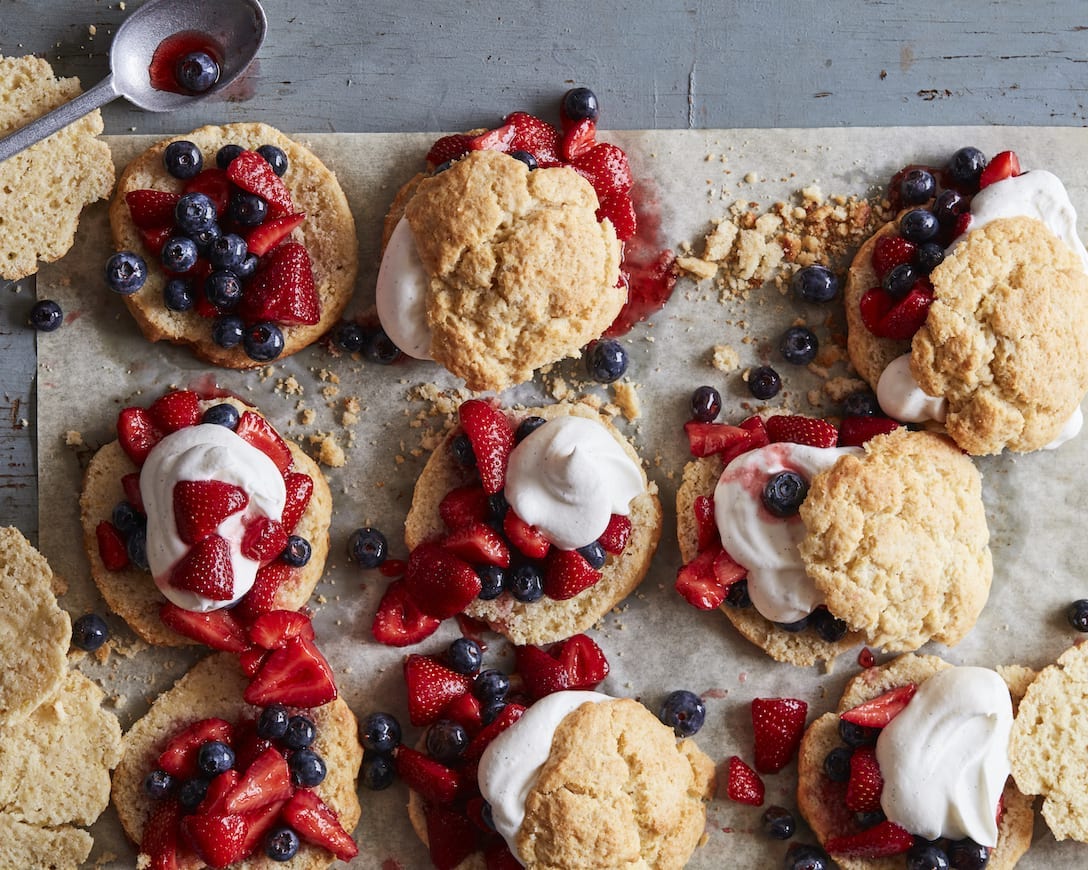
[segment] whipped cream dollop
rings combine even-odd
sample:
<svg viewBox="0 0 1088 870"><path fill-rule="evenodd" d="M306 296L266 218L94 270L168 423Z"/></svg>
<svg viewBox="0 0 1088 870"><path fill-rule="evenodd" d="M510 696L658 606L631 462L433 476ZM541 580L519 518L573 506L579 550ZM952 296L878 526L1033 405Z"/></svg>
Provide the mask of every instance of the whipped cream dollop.
<svg viewBox="0 0 1088 870"><path fill-rule="evenodd" d="M577 549L596 541L607 527L612 514L628 515L632 499L644 492L645 486L641 470L619 443L600 422L571 414L553 419L538 427L517 445L510 454L506 475L505 495L510 506L521 519L534 526L554 545L565 550Z"/></svg>
<svg viewBox="0 0 1088 870"><path fill-rule="evenodd" d="M1011 770L1007 750L1014 715L1007 685L995 671L976 667L956 667L942 670L921 684L906 708L883 729L876 743L876 755L884 781L880 804L888 818L918 836L933 840L942 837L957 839L968 838L988 847L996 845L998 834L996 815L998 800Z"/></svg>
<svg viewBox="0 0 1088 870"><path fill-rule="evenodd" d="M789 443L776 443L739 455L723 470L714 493L715 520L724 548L734 560L748 570L748 595L759 614L774 622L789 623L802 619L823 603L823 598L804 569L797 549L807 530L799 516L780 518L773 516L762 504L762 491L769 478L783 471L795 471L808 481L846 455L861 455L861 447L821 448Z"/></svg>
<svg viewBox="0 0 1088 870"><path fill-rule="evenodd" d="M223 425L199 424L181 429L164 437L150 452L140 472L140 491L147 516L147 554L149 566L156 585L167 599L186 610L205 612L234 604L252 587L260 564L240 553L245 524L259 515L280 521L286 501L286 489L283 476L269 457ZM225 518L215 531L228 542L234 581L234 596L228 601L217 601L172 586L169 581L173 568L191 548L179 537L174 514L173 493L176 482L215 480L238 486L248 494L249 502L244 509Z"/></svg>
<svg viewBox="0 0 1088 870"><path fill-rule="evenodd" d="M519 720L496 737L485 750L478 765L478 781L482 795L490 805L495 828L504 838L512 854L524 865L515 843L524 818L527 796L539 777L539 771L549 756L555 730L566 716L585 703L598 703L613 699L606 694L588 691L562 691L546 696L529 707Z"/></svg>
<svg viewBox="0 0 1088 870"><path fill-rule="evenodd" d="M420 258L409 222L403 216L397 224L387 244L380 264L376 287L376 303L378 316L383 329L396 346L405 354L416 359L433 360L430 350L432 335L426 316L426 295L429 279Z"/></svg>

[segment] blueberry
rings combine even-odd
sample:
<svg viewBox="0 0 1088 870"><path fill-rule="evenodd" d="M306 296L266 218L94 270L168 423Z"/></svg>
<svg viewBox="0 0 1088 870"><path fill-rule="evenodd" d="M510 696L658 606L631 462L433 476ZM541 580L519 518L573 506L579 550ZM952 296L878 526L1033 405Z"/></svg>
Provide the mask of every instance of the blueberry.
<svg viewBox="0 0 1088 870"><path fill-rule="evenodd" d="M482 661L482 652L479 644L470 638L462 637L452 641L447 651L447 661L451 669L458 673L467 675L476 673L479 669Z"/></svg>
<svg viewBox="0 0 1088 870"><path fill-rule="evenodd" d="M222 235L222 231L218 224L213 224L202 231L193 232L189 234L197 245L198 253L202 256L206 256L209 248L212 243Z"/></svg>
<svg viewBox="0 0 1088 870"><path fill-rule="evenodd" d="M309 747L316 738L316 727L312 719L303 715L293 715L288 720L282 741L285 746L292 750L299 750Z"/></svg>
<svg viewBox="0 0 1088 870"><path fill-rule="evenodd" d="M232 749L224 742L214 740L203 743L199 748L197 754L197 767L201 774L208 778L214 777L232 768L235 762L235 755Z"/></svg>
<svg viewBox="0 0 1088 870"><path fill-rule="evenodd" d="M445 171L451 167L455 161L451 159L442 162L435 167L432 172L432 175L436 175L441 173Z"/></svg>
<svg viewBox="0 0 1088 870"><path fill-rule="evenodd" d="M456 722L444 719L436 721L428 730L426 736L426 746L428 754L437 761L445 764L449 764L457 760L463 753L470 741L468 734L464 727Z"/></svg>
<svg viewBox="0 0 1088 870"><path fill-rule="evenodd" d="M882 413L875 393L868 390L860 390L847 397L843 406L843 416L877 416Z"/></svg>
<svg viewBox="0 0 1088 870"><path fill-rule="evenodd" d="M195 299L191 283L185 279L175 278L165 283L163 290L163 301L168 310L179 312L191 310L195 304Z"/></svg>
<svg viewBox="0 0 1088 870"><path fill-rule="evenodd" d="M266 160L273 170L276 175L281 177L286 173L288 166L288 160L284 151L278 147L270 144L265 144L257 148L256 153Z"/></svg>
<svg viewBox="0 0 1088 870"><path fill-rule="evenodd" d="M254 274L259 264L259 259L254 253L249 253L244 259L241 264L234 269L237 275L241 278L247 278Z"/></svg>
<svg viewBox="0 0 1088 870"><path fill-rule="evenodd" d="M507 694L509 690L509 679L507 675L495 669L487 669L480 672L476 677L473 684L473 693L481 702L485 703L505 700Z"/></svg>
<svg viewBox="0 0 1088 870"><path fill-rule="evenodd" d="M268 362L278 357L283 351L285 343L282 331L274 323L262 322L249 327L244 333L243 342L245 352L252 359L259 362Z"/></svg>
<svg viewBox="0 0 1088 870"><path fill-rule="evenodd" d="M810 616L810 623L823 640L830 643L834 643L843 639L848 631L848 626L844 621L835 617L825 608L821 607L816 609Z"/></svg>
<svg viewBox="0 0 1088 870"><path fill-rule="evenodd" d="M969 210L969 201L961 194L954 190L945 190L938 197L933 206L933 210L942 228L949 230L953 228L959 216Z"/></svg>
<svg viewBox="0 0 1088 870"><path fill-rule="evenodd" d="M568 119L572 121L589 120L595 122L599 119L599 105L597 97L593 91L584 87L579 87L567 91L563 98L561 107L563 115Z"/></svg>
<svg viewBox="0 0 1088 870"><path fill-rule="evenodd" d="M775 517L783 518L796 515L808 492L809 485L806 479L796 472L787 470L775 474L765 483L762 493L762 502L765 508Z"/></svg>
<svg viewBox="0 0 1088 870"><path fill-rule="evenodd" d="M269 740L280 740L286 732L290 715L288 710L284 705L274 704L263 709L257 721L256 729L258 737Z"/></svg>
<svg viewBox="0 0 1088 870"><path fill-rule="evenodd" d="M704 702L693 692L686 690L676 690L668 695L660 708L659 717L662 722L673 729L676 736L683 738L692 736L700 730L704 723L706 710Z"/></svg>
<svg viewBox="0 0 1088 870"><path fill-rule="evenodd" d="M327 768L325 762L317 753L310 749L302 749L293 752L288 760L288 766L292 782L298 787L309 788L315 787L325 780L327 773Z"/></svg>
<svg viewBox="0 0 1088 870"><path fill-rule="evenodd" d="M810 623L810 616L805 616L800 619L792 622L784 623L780 622L774 624L780 629L789 633L798 633L808 628Z"/></svg>
<svg viewBox="0 0 1088 870"><path fill-rule="evenodd" d="M395 768L393 760L389 755L382 753L377 753L367 750L364 755L360 771L360 780L367 789L374 791L382 790L389 787L395 779Z"/></svg>
<svg viewBox="0 0 1088 870"><path fill-rule="evenodd" d="M305 566L310 560L312 553L311 543L303 537L296 535L289 535L287 543L279 558L289 566L299 568Z"/></svg>
<svg viewBox="0 0 1088 870"><path fill-rule="evenodd" d="M349 538L348 545L349 557L363 568L376 568L386 560L388 552L388 546L385 536L375 528L369 527L363 527L354 531Z"/></svg>
<svg viewBox="0 0 1088 870"><path fill-rule="evenodd" d="M497 699L482 704L481 715L481 719L484 725L488 725L495 721L501 714L508 704L504 699Z"/></svg>
<svg viewBox="0 0 1088 870"><path fill-rule="evenodd" d="M217 167L221 169L226 170L234 159L242 153L245 149L238 145L234 144L223 145L217 152L216 157Z"/></svg>
<svg viewBox="0 0 1088 870"><path fill-rule="evenodd" d="M103 618L95 613L88 613L75 620L72 625L72 643L78 648L88 652L92 652L100 648L106 641L109 635L109 629Z"/></svg>
<svg viewBox="0 0 1088 870"><path fill-rule="evenodd" d="M176 81L181 88L196 94L204 93L211 89L219 79L220 73L220 67L216 60L209 54L203 51L194 51L183 56L178 60L175 70Z"/></svg>
<svg viewBox="0 0 1088 870"><path fill-rule="evenodd" d="M179 179L191 179L200 173L203 167L203 157L201 151L193 142L185 140L179 140L170 143L165 149L163 155L164 166L167 172L172 176Z"/></svg>
<svg viewBox="0 0 1088 870"><path fill-rule="evenodd" d="M1078 599L1071 603L1067 609L1067 619L1072 628L1080 632L1088 632L1088 599Z"/></svg>
<svg viewBox="0 0 1088 870"><path fill-rule="evenodd" d="M237 427L240 417L239 412L236 407L228 403L224 402L209 407L202 415L201 422L211 424L220 425L233 430Z"/></svg>
<svg viewBox="0 0 1088 870"><path fill-rule="evenodd" d="M585 558L590 567L596 570L600 570L605 564L607 556L604 549L599 541L595 541L583 547L577 548L577 552Z"/></svg>
<svg viewBox="0 0 1088 870"><path fill-rule="evenodd" d="M623 376L628 366L628 355L621 343L615 340L602 340L591 343L587 348L585 354L585 363L588 374L595 380L602 383L611 383Z"/></svg>
<svg viewBox="0 0 1088 870"><path fill-rule="evenodd" d="M855 821L862 829L870 828L886 820L886 816L882 810L873 810L875 811L858 812L854 814Z"/></svg>
<svg viewBox="0 0 1088 870"><path fill-rule="evenodd" d="M457 464L464 468L474 468L477 464L477 460L470 440L467 434L460 433L451 440L450 447L453 457Z"/></svg>
<svg viewBox="0 0 1088 870"><path fill-rule="evenodd" d="M813 303L823 303L830 302L838 295L840 284L839 279L826 267L819 265L811 265L798 270L792 277L790 286L793 293L803 301Z"/></svg>
<svg viewBox="0 0 1088 870"><path fill-rule="evenodd" d="M537 416L530 416L523 419L519 424L515 433L515 442L520 443L530 434L541 426L546 422L544 418Z"/></svg>
<svg viewBox="0 0 1088 870"><path fill-rule="evenodd" d="M936 191L936 181L932 173L920 168L916 168L908 171L903 177L900 183L900 195L905 204L923 204L933 197Z"/></svg>
<svg viewBox="0 0 1088 870"><path fill-rule="evenodd" d="M206 779L198 778L193 778L182 783L178 789L177 793L178 801L184 809L191 810L195 809L203 800L207 792L208 782Z"/></svg>
<svg viewBox="0 0 1088 870"><path fill-rule="evenodd" d="M492 808L489 802L484 801L480 811L481 817L488 829L495 830L495 824L493 818L493 813Z"/></svg>
<svg viewBox="0 0 1088 870"><path fill-rule="evenodd" d="M241 318L235 315L227 315L217 319L212 328L212 339L219 346L226 349L235 347L242 342L245 331L245 325Z"/></svg>
<svg viewBox="0 0 1088 870"><path fill-rule="evenodd" d="M977 190L981 174L987 164L987 158L979 149L972 147L965 147L956 151L952 156L947 167L949 173L954 181L970 190Z"/></svg>
<svg viewBox="0 0 1088 870"><path fill-rule="evenodd" d="M722 409L722 399L718 390L708 385L702 385L693 391L690 401L690 409L692 418L699 422L707 423L716 419Z"/></svg>
<svg viewBox="0 0 1088 870"><path fill-rule="evenodd" d="M401 728L398 721L393 715L383 712L375 712L368 715L363 721L360 727L360 741L366 750L378 753L388 753L401 743Z"/></svg>
<svg viewBox="0 0 1088 870"><path fill-rule="evenodd" d="M755 399L767 400L775 396L781 388L781 379L778 373L770 366L760 366L750 370L747 383L750 392Z"/></svg>
<svg viewBox="0 0 1088 870"><path fill-rule="evenodd" d="M231 271L220 269L209 274L204 283L204 293L207 300L213 305L222 310L231 310L237 306L242 297L242 286L237 276Z"/></svg>
<svg viewBox="0 0 1088 870"><path fill-rule="evenodd" d="M505 586L506 576L505 569L498 566L485 565L476 569L481 581L481 589L477 597L481 600L492 600L500 596Z"/></svg>
<svg viewBox="0 0 1088 870"><path fill-rule="evenodd" d="M248 254L246 241L239 235L232 233L226 233L213 240L208 246L207 257L213 268L227 270L234 272L240 267Z"/></svg>
<svg viewBox="0 0 1088 870"><path fill-rule="evenodd" d="M748 593L748 586L746 578L742 578L729 586L725 599L725 603L730 606L739 609L743 609L753 606Z"/></svg>
<svg viewBox="0 0 1088 870"><path fill-rule="evenodd" d="M105 279L111 290L122 295L130 295L138 291L146 281L147 275L147 267L145 261L137 254L125 250L110 257L105 266Z"/></svg>
<svg viewBox="0 0 1088 870"><path fill-rule="evenodd" d="M795 843L790 845L785 856L783 866L784 870L829 870L833 866L830 858L825 851L817 846L806 844Z"/></svg>
<svg viewBox="0 0 1088 870"><path fill-rule="evenodd" d="M539 167L539 163L534 155L524 150L516 150L508 152L509 156L524 163L531 172Z"/></svg>
<svg viewBox="0 0 1088 870"><path fill-rule="evenodd" d="M849 780L850 772L850 760L853 752L850 748L840 746L831 750L825 757L823 764L824 773L832 782L844 783Z"/></svg>
<svg viewBox="0 0 1088 870"><path fill-rule="evenodd" d="M950 866L948 855L936 844L917 838L914 845L906 852L906 870L949 870Z"/></svg>
<svg viewBox="0 0 1088 870"><path fill-rule="evenodd" d="M920 272L927 275L931 273L934 269L942 263L945 255L944 250L940 244L933 242L926 242L918 247L913 258L913 262Z"/></svg>
<svg viewBox="0 0 1088 870"><path fill-rule="evenodd" d="M906 296L919 278L918 269L910 262L896 265L885 275L882 281L882 288L894 299L901 299Z"/></svg>
<svg viewBox="0 0 1088 870"><path fill-rule="evenodd" d="M168 238L162 249L160 256L160 262L165 270L176 273L184 273L190 270L196 263L199 256L196 243L186 236L173 236Z"/></svg>
<svg viewBox="0 0 1088 870"><path fill-rule="evenodd" d="M839 719L839 734L844 743L851 748L874 745L879 734L879 729L855 724L844 719Z"/></svg>
<svg viewBox="0 0 1088 870"><path fill-rule="evenodd" d="M335 329L333 339L336 345L342 350L348 353L356 353L362 349L365 339L365 332L359 324L350 321L346 321L339 324Z"/></svg>
<svg viewBox="0 0 1088 870"><path fill-rule="evenodd" d="M385 332L380 327L367 335L363 350L364 357L369 361L381 365L389 365L395 362L400 358L401 352Z"/></svg>
<svg viewBox="0 0 1088 870"><path fill-rule="evenodd" d="M287 826L280 826L270 831L265 840L265 855L273 861L284 862L292 859L298 852L300 845L299 837L294 830Z"/></svg>
<svg viewBox="0 0 1088 870"><path fill-rule="evenodd" d="M116 528L126 537L137 526L144 524L145 520L132 504L127 501L120 501L114 508L111 515L111 520Z"/></svg>
<svg viewBox="0 0 1088 870"><path fill-rule="evenodd" d="M126 539L126 551L130 562L139 569L145 571L149 570L146 549L146 527L141 524L132 530Z"/></svg>
<svg viewBox="0 0 1088 870"><path fill-rule="evenodd" d="M796 828L796 824L793 814L783 807L779 806L770 806L763 813L761 819L764 832L773 839L786 840L793 836Z"/></svg>
<svg viewBox="0 0 1088 870"><path fill-rule="evenodd" d="M268 203L258 195L242 191L234 193L230 199L228 207L228 215L239 225L250 227L262 224L268 216Z"/></svg>
<svg viewBox="0 0 1088 870"><path fill-rule="evenodd" d="M40 332L52 332L61 326L63 322L63 313L59 304L49 299L35 302L30 311L28 321L31 327Z"/></svg>
<svg viewBox="0 0 1088 870"><path fill-rule="evenodd" d="M161 800L170 796L174 788L175 782L174 778L164 770L157 769L152 771L144 778L142 787L145 794L153 800Z"/></svg>
<svg viewBox="0 0 1088 870"><path fill-rule="evenodd" d="M504 519L506 514L509 509L509 504L503 492L501 491L488 497L488 518L497 523L501 523Z"/></svg>
<svg viewBox="0 0 1088 870"><path fill-rule="evenodd" d="M819 343L815 334L809 329L799 326L792 326L784 332L779 343L779 349L786 362L796 365L806 365L815 359L819 348Z"/></svg>
<svg viewBox="0 0 1088 870"><path fill-rule="evenodd" d="M926 209L913 209L902 216L899 225L900 236L916 244L927 242L935 238L939 231L940 227L936 216L933 212Z"/></svg>
<svg viewBox="0 0 1088 870"><path fill-rule="evenodd" d="M216 224L217 216L216 206L213 200L205 194L197 192L182 194L175 206L174 214L175 222L178 228L187 234L196 233L207 229Z"/></svg>
<svg viewBox="0 0 1088 870"><path fill-rule="evenodd" d="M543 579L540 569L532 564L526 563L516 567L508 576L507 587L513 597L517 600L524 603L531 603L540 599L543 595Z"/></svg>

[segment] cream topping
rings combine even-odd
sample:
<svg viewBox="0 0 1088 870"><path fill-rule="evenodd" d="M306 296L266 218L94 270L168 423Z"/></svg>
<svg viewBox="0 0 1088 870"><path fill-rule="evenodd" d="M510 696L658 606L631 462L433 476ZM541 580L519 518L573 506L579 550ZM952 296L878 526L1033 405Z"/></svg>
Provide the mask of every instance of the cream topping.
<svg viewBox="0 0 1088 870"><path fill-rule="evenodd" d="M409 222L402 216L391 235L382 257L376 284L376 301L378 317L386 334L403 353L416 359L433 360L430 350L432 335L427 318L426 299L429 278L420 259Z"/></svg>

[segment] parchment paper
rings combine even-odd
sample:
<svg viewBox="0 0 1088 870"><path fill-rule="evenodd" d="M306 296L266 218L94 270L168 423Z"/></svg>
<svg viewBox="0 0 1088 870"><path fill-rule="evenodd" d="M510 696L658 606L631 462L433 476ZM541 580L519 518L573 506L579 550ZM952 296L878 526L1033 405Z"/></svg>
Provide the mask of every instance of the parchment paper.
<svg viewBox="0 0 1088 870"><path fill-rule="evenodd" d="M344 558L349 531L368 522L385 530L397 558L405 555L400 533L415 479L427 455L411 455L422 435L412 420L428 407L407 400L411 386L433 382L450 389L458 382L433 364L414 362L383 368L309 349L261 374L211 370L182 349L146 342L101 275L110 247L105 206L87 210L72 253L39 275L39 295L60 301L68 319L63 329L38 338L38 426L41 549L71 585L62 603L74 614L103 609L79 542L79 452L64 444L68 430L77 430L91 447L112 439L116 412L128 402L146 404L166 387L216 382L253 402L290 437L329 430L347 447L348 465L328 470L335 503L330 564L313 602L321 645L337 672L342 692L357 715L389 709L405 724L409 743L419 734L408 725L400 663L406 653L370 641L369 624L386 581L375 572L361 572ZM742 366L773 361L785 378L786 391L769 405L819 413L803 401L816 378L778 361L772 342L803 310L772 288L754 292L746 304L721 305L713 289L682 279L671 304L625 339L632 359L627 378L637 385L643 415L626 429L642 452L667 508L662 543L642 589L594 631L613 668L602 690L643 699L655 712L668 691L686 687L706 697L708 713L697 741L718 763L733 754L753 760L749 704L753 697L794 696L810 703L810 720L833 706L846 679L858 670L852 654L840 658L833 674L777 664L736 635L722 614L696 612L671 588L679 562L675 540L674 491L688 453L682 429L692 388L714 383L726 399L722 419L735 422L748 413L739 374L725 375L710 366L710 347L726 343L740 351ZM1082 216L1088 213L1088 174L1083 169L1088 131L1069 128L918 128L910 129L742 130L602 134L627 149L637 176L655 179L647 197L660 211L664 241L671 246L699 239L736 198L768 204L814 182L826 193L870 194L905 162L942 162L954 149L970 143L990 154L1013 147L1025 168L1047 167L1063 178ZM996 574L989 604L971 635L955 649L931 649L954 663L1046 665L1077 638L1062 617L1067 602L1088 595L1084 574L1087 435L1053 452L980 459ZM381 218L397 187L415 171L434 134L388 135L305 136L340 178L357 218L362 269L351 312L372 306ZM107 687L125 728L197 657L193 652L142 648L118 618L109 618L118 644L136 648L101 665L87 657L80 667ZM362 852L353 867L429 867L426 852L411 832L404 809L408 791L400 782L383 792L360 791L364 815L355 833ZM706 842L690 863L698 868L779 866L786 846L759 833L760 811L722 798L709 806ZM1088 863L1088 845L1056 844L1040 823L1024 868L1074 868ZM94 828L95 854L113 867L132 866L134 858L111 809ZM767 803L794 808L795 766L767 778ZM359 396L363 409L350 446L339 422L343 397ZM313 426L299 425L299 398L276 389L276 382L292 374L303 387L302 403L318 414ZM151 141L146 136L110 139L119 168ZM541 378L502 397L506 403L547 399ZM438 653L456 633L452 623L413 651ZM322 369L339 377L339 396L323 397ZM497 641L485 660L509 668ZM573 360L555 369L569 380L579 375Z"/></svg>

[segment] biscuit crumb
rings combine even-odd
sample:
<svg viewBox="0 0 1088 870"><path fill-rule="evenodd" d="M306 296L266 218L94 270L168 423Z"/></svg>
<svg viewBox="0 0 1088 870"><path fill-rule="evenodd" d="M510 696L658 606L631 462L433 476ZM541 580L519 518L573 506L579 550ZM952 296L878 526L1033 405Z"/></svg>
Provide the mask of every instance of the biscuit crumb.
<svg viewBox="0 0 1088 870"><path fill-rule="evenodd" d="M65 445L71 447L78 447L83 446L84 443L82 435L78 430L68 430L65 434Z"/></svg>
<svg viewBox="0 0 1088 870"><path fill-rule="evenodd" d="M332 435L328 433L320 433L309 436L308 440L316 448L314 458L322 465L335 468L343 467L346 463L346 456L343 450Z"/></svg>
<svg viewBox="0 0 1088 870"><path fill-rule="evenodd" d="M724 373L731 373L736 371L740 365L740 358L738 352L734 349L726 345L716 345L713 349L711 362L714 368Z"/></svg>
<svg viewBox="0 0 1088 870"><path fill-rule="evenodd" d="M633 421L641 417L641 404L634 385L626 381L622 381L612 385L615 402L623 416L629 421Z"/></svg>

